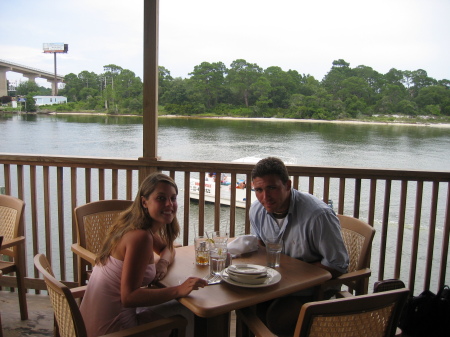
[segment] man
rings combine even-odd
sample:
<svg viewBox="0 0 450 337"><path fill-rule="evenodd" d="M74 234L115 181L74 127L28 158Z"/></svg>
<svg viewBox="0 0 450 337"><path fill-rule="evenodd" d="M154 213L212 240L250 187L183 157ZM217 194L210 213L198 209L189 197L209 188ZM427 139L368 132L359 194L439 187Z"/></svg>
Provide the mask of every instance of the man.
<svg viewBox="0 0 450 337"><path fill-rule="evenodd" d="M341 234L339 221L333 210L325 203L314 196L307 193L297 191L291 187L291 181L286 167L281 159L269 157L258 161L252 172L252 181L255 194L258 200L252 204L249 212L252 232L263 246L266 238L277 236L283 239L283 253L306 262L314 264L329 271L334 278L347 272L349 258ZM302 304L313 300L313 288L285 297L264 303L258 307L258 313L272 331L276 334L285 335L293 333ZM336 289L328 292L330 298Z"/></svg>

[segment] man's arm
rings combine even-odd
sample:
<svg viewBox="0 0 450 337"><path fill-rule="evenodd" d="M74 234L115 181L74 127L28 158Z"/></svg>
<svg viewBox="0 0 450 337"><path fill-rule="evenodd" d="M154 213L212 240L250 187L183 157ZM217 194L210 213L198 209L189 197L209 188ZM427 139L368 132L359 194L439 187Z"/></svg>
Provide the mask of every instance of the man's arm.
<svg viewBox="0 0 450 337"><path fill-rule="evenodd" d="M319 262L313 262L312 264L324 269L331 273L333 279L338 277L343 274L337 270L326 266L322 264L318 261Z"/></svg>

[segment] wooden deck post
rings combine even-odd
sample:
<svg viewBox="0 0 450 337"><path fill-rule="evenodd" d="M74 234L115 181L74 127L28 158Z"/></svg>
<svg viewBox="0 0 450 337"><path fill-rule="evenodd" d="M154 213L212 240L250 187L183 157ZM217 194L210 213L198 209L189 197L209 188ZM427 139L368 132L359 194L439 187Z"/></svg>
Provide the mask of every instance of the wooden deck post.
<svg viewBox="0 0 450 337"><path fill-rule="evenodd" d="M144 161L156 161L159 159L157 155L158 125L158 63L159 31L159 0L144 0L144 22L143 69L143 156L138 159ZM149 174L155 170L143 165L139 171L139 184Z"/></svg>

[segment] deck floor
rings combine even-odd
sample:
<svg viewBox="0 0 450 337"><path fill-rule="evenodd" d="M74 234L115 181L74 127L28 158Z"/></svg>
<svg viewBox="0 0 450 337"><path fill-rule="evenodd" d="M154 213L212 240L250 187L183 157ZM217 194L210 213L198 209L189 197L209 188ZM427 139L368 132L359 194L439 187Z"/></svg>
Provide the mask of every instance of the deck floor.
<svg viewBox="0 0 450 337"><path fill-rule="evenodd" d="M13 293L6 291L0 291L0 311L4 337L31 336L41 337L42 336L53 336L53 312L48 295L41 295L27 294L27 302L29 319L22 321L20 318L20 314L17 293Z"/></svg>
<svg viewBox="0 0 450 337"><path fill-rule="evenodd" d="M34 336L34 337L53 336L53 310L51 306L49 298L46 294L41 295L27 294L27 299L29 319L24 321L20 320L20 314L17 293L13 293L6 291L0 291L0 308L1 320L3 328L3 337ZM233 311L231 318L230 328L231 330L230 337L235 337L235 316Z"/></svg>

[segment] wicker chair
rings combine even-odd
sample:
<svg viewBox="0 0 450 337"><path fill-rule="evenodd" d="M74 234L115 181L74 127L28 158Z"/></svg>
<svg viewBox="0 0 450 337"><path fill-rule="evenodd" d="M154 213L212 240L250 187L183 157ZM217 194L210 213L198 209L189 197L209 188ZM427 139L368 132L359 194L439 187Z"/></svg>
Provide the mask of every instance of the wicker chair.
<svg viewBox="0 0 450 337"><path fill-rule="evenodd" d="M349 265L347 273L326 282L321 286L317 296L318 301L322 299L324 292L328 287L339 284L343 284L347 286L350 292L354 292L355 295L367 294L367 286L371 271L369 267L370 263L370 256L373 238L375 233L375 229L366 223L358 219L348 216L337 214L341 224L341 232L349 257Z"/></svg>
<svg viewBox="0 0 450 337"><path fill-rule="evenodd" d="M95 259L97 253L100 249L103 241L109 228L120 213L132 205L133 201L127 200L103 200L86 204L78 207L74 210L77 228L77 243L72 245L72 251L77 255L78 269L78 278L80 286L85 285L90 275Z"/></svg>
<svg viewBox="0 0 450 337"><path fill-rule="evenodd" d="M25 242L23 220L23 214L25 203L21 200L11 196L5 195L0 195L0 235L3 236L3 243L0 249L0 255L6 255L10 257L10 261L4 261L0 258L0 271L5 275L11 273L15 273L17 285L17 290L19 301L21 319L24 320L28 319L28 314L26 298L26 290L24 281L25 269L25 249L24 244Z"/></svg>
<svg viewBox="0 0 450 337"><path fill-rule="evenodd" d="M85 286L70 289L62 283L56 279L47 258L42 254L37 254L34 259L34 263L37 269L43 274L54 312L58 330L60 336L64 337L68 336L83 337L87 336L86 330L82 316L75 299L84 296ZM187 319L180 315L176 315L171 317L160 319L156 321L105 335L109 337L136 336L146 336L164 331L172 331L179 337L184 337L187 324Z"/></svg>
<svg viewBox="0 0 450 337"><path fill-rule="evenodd" d="M409 293L408 289L395 290L366 295L347 297L323 301L313 302L304 304L301 309L295 331L293 337L322 336L344 337L351 336L394 336L402 308L407 299ZM237 320L243 322L250 331L256 336L275 337L257 316L251 307L243 309L236 310ZM242 336L244 332L240 331L236 334Z"/></svg>

